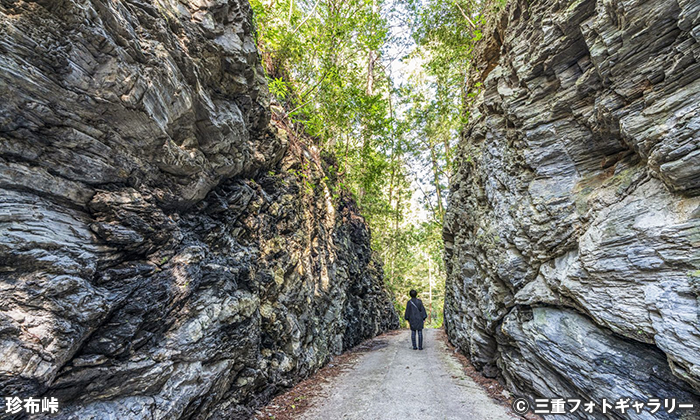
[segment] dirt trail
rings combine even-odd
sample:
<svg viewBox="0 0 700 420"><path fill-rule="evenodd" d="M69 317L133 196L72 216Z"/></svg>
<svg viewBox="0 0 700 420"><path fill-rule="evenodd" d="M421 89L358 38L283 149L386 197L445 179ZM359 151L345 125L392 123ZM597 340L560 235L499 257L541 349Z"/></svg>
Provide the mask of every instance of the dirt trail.
<svg viewBox="0 0 700 420"><path fill-rule="evenodd" d="M352 368L345 371L322 385L322 391L308 401L309 408L296 418L307 420L318 419L385 419L389 420L422 419L449 420L454 419L507 420L519 419L489 397L483 388L466 375L461 365L438 336L440 332L435 330L425 330L424 351L412 350L410 343L410 332L406 330L394 335L387 335L376 341L371 350L360 355Z"/></svg>

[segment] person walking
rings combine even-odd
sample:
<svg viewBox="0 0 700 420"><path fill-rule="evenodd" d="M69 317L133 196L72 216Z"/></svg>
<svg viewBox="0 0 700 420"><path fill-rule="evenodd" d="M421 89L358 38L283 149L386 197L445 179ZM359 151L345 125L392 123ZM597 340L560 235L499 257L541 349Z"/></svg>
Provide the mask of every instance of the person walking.
<svg viewBox="0 0 700 420"><path fill-rule="evenodd" d="M409 321L411 332L411 338L413 350L423 350L423 335L422 331L424 326L424 321L428 316L421 300L417 298L417 291L412 289L409 293L411 298L407 303L404 318L405 320ZM416 332L418 335L418 347L416 347Z"/></svg>

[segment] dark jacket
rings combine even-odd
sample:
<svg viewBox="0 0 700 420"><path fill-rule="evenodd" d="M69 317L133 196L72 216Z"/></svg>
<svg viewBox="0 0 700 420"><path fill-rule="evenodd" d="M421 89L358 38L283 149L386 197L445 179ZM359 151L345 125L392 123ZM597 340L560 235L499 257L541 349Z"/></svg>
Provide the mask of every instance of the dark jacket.
<svg viewBox="0 0 700 420"><path fill-rule="evenodd" d="M404 318L409 321L410 326L412 330L422 330L424 326L424 321L427 317L426 311L421 300L417 298L411 298L407 303Z"/></svg>

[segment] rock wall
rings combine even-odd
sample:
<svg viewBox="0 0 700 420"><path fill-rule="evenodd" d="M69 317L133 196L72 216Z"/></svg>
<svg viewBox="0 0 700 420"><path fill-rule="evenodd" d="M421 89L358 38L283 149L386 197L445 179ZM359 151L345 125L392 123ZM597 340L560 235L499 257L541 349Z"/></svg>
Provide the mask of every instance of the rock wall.
<svg viewBox="0 0 700 420"><path fill-rule="evenodd" d="M250 6L237 0L185 1L147 0L0 0L0 355L0 397L56 397L60 404L58 419L249 418L253 408L323 365L332 355L399 324L383 284L381 268L371 254L368 228L350 200L331 196L318 152L296 139L288 140L282 123L275 119L271 126L266 87L253 38Z"/></svg>
<svg viewBox="0 0 700 420"><path fill-rule="evenodd" d="M445 322L449 337L488 376L501 376L516 395L592 399L628 397L644 401L651 397L675 398L700 405L700 2L689 0L580 0L576 1L513 1L495 21L478 50L479 66L475 79L483 83L470 111L470 121L459 148L461 163L454 179L445 227L447 278ZM585 414L579 411L568 418L650 418L648 413ZM663 410L653 418L698 418L698 411L669 414Z"/></svg>

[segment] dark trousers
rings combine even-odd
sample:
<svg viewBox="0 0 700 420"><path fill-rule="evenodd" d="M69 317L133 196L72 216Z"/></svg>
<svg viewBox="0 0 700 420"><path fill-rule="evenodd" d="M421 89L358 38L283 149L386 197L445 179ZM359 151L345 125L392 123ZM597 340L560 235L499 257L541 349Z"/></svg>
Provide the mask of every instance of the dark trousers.
<svg viewBox="0 0 700 420"><path fill-rule="evenodd" d="M412 345L415 350L416 346L416 331L418 334L418 348L422 349L423 345L423 335L422 330L415 330L411 329L411 335Z"/></svg>

